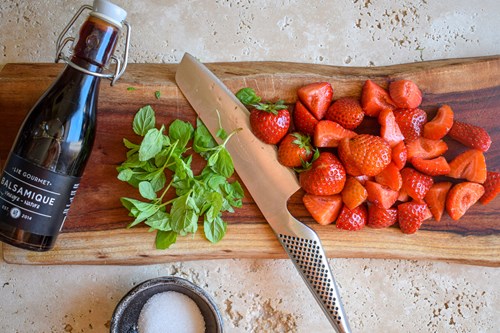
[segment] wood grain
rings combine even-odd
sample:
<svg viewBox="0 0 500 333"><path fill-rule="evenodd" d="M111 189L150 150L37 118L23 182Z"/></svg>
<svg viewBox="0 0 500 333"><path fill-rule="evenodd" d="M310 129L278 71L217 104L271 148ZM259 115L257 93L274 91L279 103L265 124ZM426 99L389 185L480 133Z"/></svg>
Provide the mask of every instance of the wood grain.
<svg viewBox="0 0 500 333"><path fill-rule="evenodd" d="M230 226L227 236L218 244L210 244L199 232L194 238L182 237L172 249L163 251L153 250L154 236L144 228L124 229L130 219L118 199L123 196L137 197L136 191L126 184L117 180L115 168L124 159L126 150L122 145L122 138L136 139L131 128L133 116L140 107L149 104L156 110L158 122L168 124L176 118L194 122L196 115L176 86L174 80L176 64L131 64L120 81L113 88L103 81L101 88L96 142L80 188L55 249L46 253L34 253L3 245L4 260L14 263L39 264L145 264L176 260L228 258L283 258L287 257L247 191L242 208L235 213L223 216ZM330 81L335 89L334 98L360 95L362 85L366 79L371 79L385 87L393 79L410 78L422 89L424 96L422 107L431 118L442 103L451 104L457 119L484 127L491 135L493 143L489 151L485 154L489 170L500 171L500 146L496 143L500 135L496 119L500 113L500 56L478 58L456 59L381 67L359 68L276 62L247 62L206 64L233 91L248 86L252 87L266 100L282 99L291 104L295 103L297 87L315 81ZM458 223L446 217L439 223L429 220L416 235L404 235L396 228L377 230L366 228L359 232L338 231L334 226L322 227L315 224L301 203L302 193L298 192L289 200L289 208L293 215L317 230L329 257L399 258L444 260L497 267L500 263L500 242L498 217L499 199L486 206L476 205ZM7 64L0 74L0 160L3 164L25 115L62 69L61 64ZM449 150L445 156L450 160L465 148L452 140L448 140ZM377 132L376 121L367 118L360 131ZM155 91L160 91L162 97L155 99ZM196 159L195 166L200 167L202 163Z"/></svg>

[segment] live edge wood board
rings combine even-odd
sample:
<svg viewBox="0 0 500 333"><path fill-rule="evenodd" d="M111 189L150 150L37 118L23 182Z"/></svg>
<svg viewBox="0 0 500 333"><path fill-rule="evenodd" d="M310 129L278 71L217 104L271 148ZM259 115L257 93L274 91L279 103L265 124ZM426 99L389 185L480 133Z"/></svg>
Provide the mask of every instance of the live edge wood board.
<svg viewBox="0 0 500 333"><path fill-rule="evenodd" d="M181 237L170 250L155 250L154 235L145 227L125 229L130 219L118 199L123 196L137 196L135 189L117 180L116 166L124 160L126 150L122 143L124 137L134 140L131 124L135 112L141 107L148 104L156 110L158 122L166 124L177 118L194 122L197 116L174 83L176 64L130 64L123 78L112 88L106 80L102 82L99 103L97 136L94 148L79 190L63 230L54 249L44 253L29 252L3 244L3 258L10 263L35 264L148 264L172 261L231 258L287 258L285 253L247 191L242 208L223 217L229 224L227 235L219 244L210 244L199 231L194 237ZM234 92L243 87L252 87L266 100L283 99L292 106L296 99L296 89L302 85L316 81L330 81L334 88L334 98L360 95L362 85L366 79L371 79L385 87L392 80L404 78L413 80L421 89L424 95L422 107L431 119L439 106L445 103L452 106L457 119L484 127L492 137L493 143L489 151L485 154L489 170L500 172L500 56L423 62L383 67L356 68L281 62L258 62L212 63L207 65ZM380 230L366 228L357 232L340 231L334 225L320 226L316 224L302 206L300 192L290 198L289 208L293 215L309 225L318 232L328 257L399 258L440 260L478 265L499 266L500 256L499 197L487 206L476 204L460 221L452 221L447 215L441 222L429 221L414 235L405 235L396 227ZM0 73L0 158L3 165L17 132L26 113L63 68L62 64L7 64ZM450 160L465 148L452 140L447 140L449 149L445 156ZM375 131L375 119L367 119L363 127L369 131ZM157 90L161 95L159 99L154 96Z"/></svg>

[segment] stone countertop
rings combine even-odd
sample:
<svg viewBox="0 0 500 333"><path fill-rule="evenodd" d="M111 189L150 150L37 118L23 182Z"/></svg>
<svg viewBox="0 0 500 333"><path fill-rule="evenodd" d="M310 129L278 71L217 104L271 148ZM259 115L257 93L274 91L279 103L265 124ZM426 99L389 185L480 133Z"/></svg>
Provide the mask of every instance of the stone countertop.
<svg viewBox="0 0 500 333"><path fill-rule="evenodd" d="M195 1L115 0L129 11L129 21L133 27L130 62L177 63L186 51L207 62L277 60L347 66L378 66L427 60L500 54L500 6L497 0L478 0L473 3L463 0L426 1L360 0L302 1L228 0ZM174 275L186 278L206 289L215 299L223 315L227 332L331 332L329 325L290 261L245 259L180 262L145 266L28 266L10 265L0 260L0 332L108 332L110 318L116 304L127 291L144 280L160 276ZM479 267L441 262L367 259L330 259L354 332L497 332L500 325L500 269ZM83 2L60 0L26 1L8 0L0 3L0 68L8 62L52 62L57 36Z"/></svg>

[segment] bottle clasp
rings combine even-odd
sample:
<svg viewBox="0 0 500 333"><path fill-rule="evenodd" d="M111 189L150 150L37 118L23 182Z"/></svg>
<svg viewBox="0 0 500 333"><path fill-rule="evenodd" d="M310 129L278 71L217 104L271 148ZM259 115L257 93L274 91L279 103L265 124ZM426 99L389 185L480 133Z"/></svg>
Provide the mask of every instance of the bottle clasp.
<svg viewBox="0 0 500 333"><path fill-rule="evenodd" d="M126 29L125 46L122 59L114 55L109 59L115 63L115 68L113 73L97 73L84 68L72 62L70 56L66 55L64 51L65 47L71 42L71 43L75 41L75 37L67 36L66 35L73 25L86 9L92 11L93 7L89 5L83 5L77 12L59 35L56 45L56 53L55 62L57 63L61 60L68 64L70 66L86 74L95 76L101 78L105 78L111 80L111 87L124 73L128 63L131 27L127 21L122 22Z"/></svg>

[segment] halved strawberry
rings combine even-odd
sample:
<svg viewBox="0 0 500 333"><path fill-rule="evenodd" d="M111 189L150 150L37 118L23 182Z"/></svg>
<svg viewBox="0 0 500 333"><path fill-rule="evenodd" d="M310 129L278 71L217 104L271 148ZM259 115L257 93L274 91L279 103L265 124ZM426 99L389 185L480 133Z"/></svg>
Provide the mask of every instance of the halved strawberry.
<svg viewBox="0 0 500 333"><path fill-rule="evenodd" d="M380 184L387 186L395 191L399 191L402 186L402 178L398 168L392 161L382 172L375 176L375 181Z"/></svg>
<svg viewBox="0 0 500 333"><path fill-rule="evenodd" d="M468 180L472 182L482 183L486 180L487 174L486 163L484 155L481 150L471 149L461 154L456 157L449 163L450 169L448 176L453 178L460 179L464 179Z"/></svg>
<svg viewBox="0 0 500 333"><path fill-rule="evenodd" d="M390 109L385 109L380 112L378 117L378 121L381 126L380 135L385 141L389 143L390 147L392 148L405 139L395 119L394 112Z"/></svg>
<svg viewBox="0 0 500 333"><path fill-rule="evenodd" d="M432 177L421 173L409 167L405 167L400 171L403 181L402 189L411 197L415 200L421 202L433 184L434 182Z"/></svg>
<svg viewBox="0 0 500 333"><path fill-rule="evenodd" d="M396 166L400 171L406 165L407 157L407 149L405 144L403 141L395 145L392 149L392 161Z"/></svg>
<svg viewBox="0 0 500 333"><path fill-rule="evenodd" d="M307 109L300 101L297 101L294 108L293 113L293 119L295 130L308 135L312 137L314 134L314 129L318 121Z"/></svg>
<svg viewBox="0 0 500 333"><path fill-rule="evenodd" d="M423 221L430 216L432 216L429 211L427 204L413 201L412 202L408 202L398 205L398 220L401 231L406 234L412 234L416 232L421 226Z"/></svg>
<svg viewBox="0 0 500 333"><path fill-rule="evenodd" d="M354 177L348 177L346 182L344 188L341 193L344 204L351 210L355 208L361 204L365 201L368 195L366 190L362 184Z"/></svg>
<svg viewBox="0 0 500 333"><path fill-rule="evenodd" d="M397 209L395 208L384 209L376 205L370 205L368 209L368 219L367 226L378 229L383 228L389 227L397 222Z"/></svg>
<svg viewBox="0 0 500 333"><path fill-rule="evenodd" d="M394 115L397 123L402 133L405 138L405 142L408 143L415 140L423 134L423 130L424 126L427 121L427 116L426 112L417 108L412 109L398 109L394 111Z"/></svg>
<svg viewBox="0 0 500 333"><path fill-rule="evenodd" d="M448 193L446 200L446 210L448 214L453 220L457 220L461 218L469 208L475 204L481 197L485 192L484 187L480 184L475 183L471 182L465 182L454 185Z"/></svg>
<svg viewBox="0 0 500 333"><path fill-rule="evenodd" d="M367 209L366 209L365 205L360 205L355 208L351 210L346 206L344 205L340 214L336 222L337 228L341 229L354 231L362 229L366 225L368 217Z"/></svg>
<svg viewBox="0 0 500 333"><path fill-rule="evenodd" d="M415 140L406 144L408 161L411 161L414 157L425 159L432 159L444 154L448 149L448 145L442 140L433 140L422 137L420 137Z"/></svg>
<svg viewBox="0 0 500 333"><path fill-rule="evenodd" d="M313 147L311 146L310 137L302 134L298 132L294 132L289 134L280 142L278 150L278 160L282 165L293 168L298 168L302 166L305 162L309 162L313 156Z"/></svg>
<svg viewBox="0 0 500 333"><path fill-rule="evenodd" d="M455 120L451 129L448 133L450 137L468 147L471 148L480 150L484 152L488 151L491 144L491 139L488 133L483 128L473 125L465 123Z"/></svg>
<svg viewBox="0 0 500 333"><path fill-rule="evenodd" d="M341 192L345 184L346 178L345 170L342 164L334 154L330 152L321 152L318 158L312 162L311 168L299 174L299 178L300 186L308 193L318 195L333 195Z"/></svg>
<svg viewBox="0 0 500 333"><path fill-rule="evenodd" d="M306 193L303 197L303 201L304 205L315 221L322 225L326 225L330 224L336 220L341 210L343 204L341 196L339 194L328 196L323 196L308 194Z"/></svg>
<svg viewBox="0 0 500 333"><path fill-rule="evenodd" d="M313 114L316 119L321 120L324 116L333 99L333 88L329 82L315 82L301 87L297 90L297 94L299 99L309 111Z"/></svg>
<svg viewBox="0 0 500 333"><path fill-rule="evenodd" d="M486 179L483 185L485 190L485 191L484 195L480 198L480 202L484 205L487 204L493 200L497 195L500 191L500 173L488 171Z"/></svg>
<svg viewBox="0 0 500 333"><path fill-rule="evenodd" d="M429 190L424 198L424 200L427 204L435 220L439 222L441 219L445 209L446 198L449 191L452 185L452 182L440 182L432 185L432 186Z"/></svg>
<svg viewBox="0 0 500 333"><path fill-rule="evenodd" d="M365 114L358 99L351 97L342 97L331 104L326 113L324 119L330 120L339 123L343 127L347 129L352 130L359 126L363 120Z"/></svg>
<svg viewBox="0 0 500 333"><path fill-rule="evenodd" d="M411 162L415 169L425 174L430 176L447 175L450 171L450 167L446 159L442 156L432 159L424 159L417 157L412 158Z"/></svg>
<svg viewBox="0 0 500 333"><path fill-rule="evenodd" d="M389 94L391 98L394 102L398 108L417 108L421 104L422 100L422 94L420 90L417 85L413 82L409 80L399 80L389 83Z"/></svg>
<svg viewBox="0 0 500 333"><path fill-rule="evenodd" d="M429 122L424 125L424 129L423 136L428 139L437 140L441 139L449 132L453 125L454 119L454 114L450 106L445 104L440 107L435 117Z"/></svg>
<svg viewBox="0 0 500 333"><path fill-rule="evenodd" d="M328 120L322 120L317 123L315 127L313 140L316 147L337 147L342 139L347 138L352 138L357 135L355 132L346 129L339 124L335 122Z"/></svg>
<svg viewBox="0 0 500 333"><path fill-rule="evenodd" d="M391 99L388 92L377 84L370 80L366 80L362 88L361 99L361 104L364 111L366 115L373 117L377 117L382 110L387 109L394 109L396 106L394 102Z"/></svg>
<svg viewBox="0 0 500 333"><path fill-rule="evenodd" d="M387 186L371 181L368 181L364 184L368 194L368 201L376 205L385 209L389 209L396 202L400 192L393 190Z"/></svg>

